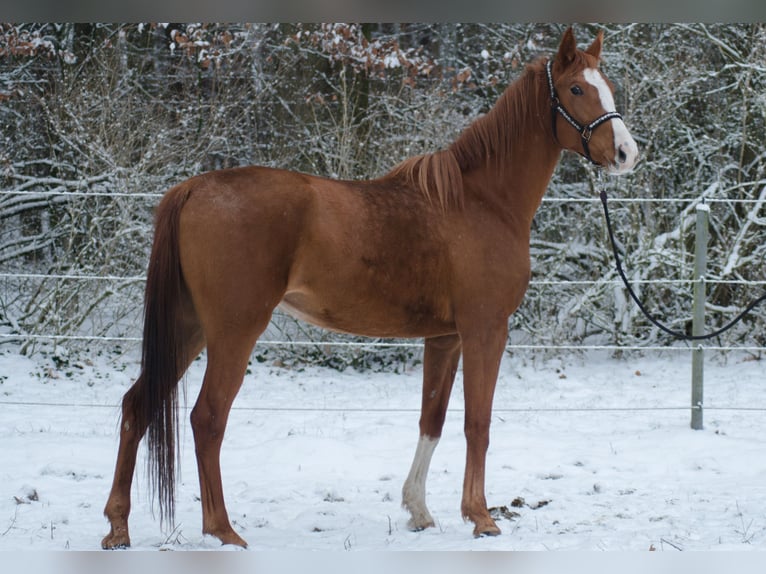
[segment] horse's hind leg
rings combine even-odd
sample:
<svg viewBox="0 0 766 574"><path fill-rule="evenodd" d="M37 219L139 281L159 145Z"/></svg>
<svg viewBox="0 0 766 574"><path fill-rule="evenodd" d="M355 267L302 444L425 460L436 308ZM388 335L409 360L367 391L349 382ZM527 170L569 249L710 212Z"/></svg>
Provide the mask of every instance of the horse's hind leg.
<svg viewBox="0 0 766 574"><path fill-rule="evenodd" d="M124 548L130 546L128 519L131 506L130 493L136 462L138 446L147 429L147 423L141 415L138 403L143 392L144 376L142 372L137 380L125 394L122 403L122 415L120 421L120 433L118 453L112 487L104 512L111 525L110 533L102 540L102 548L107 549ZM197 325L189 329L185 355L189 363L199 354L204 346L204 339ZM179 380L188 363L178 375Z"/></svg>
<svg viewBox="0 0 766 574"><path fill-rule="evenodd" d="M249 357L256 340L267 323L268 317L261 329L235 335L232 329L224 335L208 341L208 364L200 394L191 414L191 423L193 431L198 468L203 519L203 533L215 536L223 543L246 547L247 543L232 529L225 505L220 466L220 453L229 413L234 399L241 386L247 367Z"/></svg>
<svg viewBox="0 0 766 574"><path fill-rule="evenodd" d="M130 547L130 541L128 527L128 517L130 510L130 492L136 461L138 445L146 430L147 425L143 418L138 416L136 401L141 392L143 384L143 373L123 397L119 447L113 483L110 494L104 512L111 525L110 533L102 540L102 548L107 549Z"/></svg>
<svg viewBox="0 0 766 574"><path fill-rule="evenodd" d="M461 348L459 335L450 335L426 340L424 354L424 373L422 403L420 423L420 437L411 469L403 487L402 496L402 504L412 514L407 526L412 530L420 530L434 526L434 521L426 505L425 496L425 485L432 455L441 435L451 391L458 366Z"/></svg>

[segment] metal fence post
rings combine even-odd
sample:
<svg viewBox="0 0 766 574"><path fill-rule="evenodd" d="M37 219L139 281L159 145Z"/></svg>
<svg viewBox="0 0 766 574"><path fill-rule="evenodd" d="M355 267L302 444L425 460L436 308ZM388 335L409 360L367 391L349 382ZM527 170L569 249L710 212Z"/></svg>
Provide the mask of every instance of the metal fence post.
<svg viewBox="0 0 766 574"><path fill-rule="evenodd" d="M694 277L692 336L704 335L705 325L705 301L706 297L705 276L707 269L707 253L709 218L709 206L703 203L697 204ZM703 347L700 343L693 351L692 358L691 424L691 428L700 431L703 427L703 404L704 390L703 377L704 355Z"/></svg>

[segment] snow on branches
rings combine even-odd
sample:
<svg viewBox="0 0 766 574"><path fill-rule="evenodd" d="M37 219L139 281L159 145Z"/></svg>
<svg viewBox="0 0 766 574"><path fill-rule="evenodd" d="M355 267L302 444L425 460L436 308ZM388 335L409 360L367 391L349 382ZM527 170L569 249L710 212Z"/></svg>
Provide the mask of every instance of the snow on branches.
<svg viewBox="0 0 766 574"><path fill-rule="evenodd" d="M400 69L406 70L408 78L430 75L436 65L436 60L424 51L422 46L412 47L404 47L395 35L373 35L365 25L344 23L324 23L317 27L307 27L299 26L299 30L288 40L300 46L310 46L330 62L350 67L355 73L363 73L373 77L384 78L389 70Z"/></svg>

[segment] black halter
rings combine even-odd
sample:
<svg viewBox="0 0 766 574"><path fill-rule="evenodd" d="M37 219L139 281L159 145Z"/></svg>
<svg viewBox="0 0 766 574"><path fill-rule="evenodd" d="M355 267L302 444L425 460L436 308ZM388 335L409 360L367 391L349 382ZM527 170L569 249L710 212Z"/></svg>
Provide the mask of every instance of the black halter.
<svg viewBox="0 0 766 574"><path fill-rule="evenodd" d="M615 111L606 113L586 125L581 124L564 108L559 99L553 83L552 70L553 60L549 59L546 65L547 79L551 97L551 112L553 136L558 144L557 129L557 114L561 114L565 120L577 130L580 135L584 152L583 156L595 165L600 165L590 156L589 143L593 132L597 127L610 120L618 118L622 119L622 115Z"/></svg>

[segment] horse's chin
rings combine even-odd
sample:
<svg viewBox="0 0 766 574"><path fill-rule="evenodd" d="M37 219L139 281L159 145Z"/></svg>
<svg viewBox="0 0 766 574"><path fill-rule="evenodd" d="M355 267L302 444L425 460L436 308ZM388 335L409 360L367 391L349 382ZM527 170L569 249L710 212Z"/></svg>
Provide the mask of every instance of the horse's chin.
<svg viewBox="0 0 766 574"><path fill-rule="evenodd" d="M602 167L608 175L617 177L628 174L632 172L636 164L629 165L617 163L612 163Z"/></svg>

